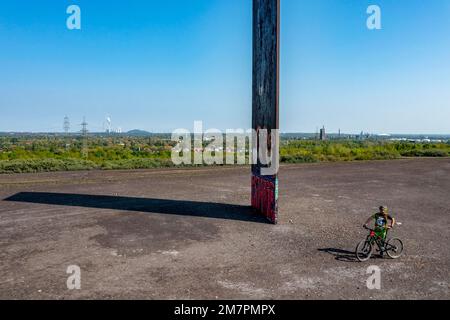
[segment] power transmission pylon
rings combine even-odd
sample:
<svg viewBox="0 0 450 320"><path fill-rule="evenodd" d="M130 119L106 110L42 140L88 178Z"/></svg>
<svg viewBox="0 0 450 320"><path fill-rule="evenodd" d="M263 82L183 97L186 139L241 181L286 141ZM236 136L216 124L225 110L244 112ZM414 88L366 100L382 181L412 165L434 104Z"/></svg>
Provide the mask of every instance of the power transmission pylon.
<svg viewBox="0 0 450 320"><path fill-rule="evenodd" d="M65 116L64 121L64 126L63 124L64 131L66 135L69 133L70 129L70 122L69 117Z"/></svg>
<svg viewBox="0 0 450 320"><path fill-rule="evenodd" d="M83 117L83 121L80 125L82 126L82 128L81 132L83 141L82 148L82 154L83 158L87 159L88 157L88 142L87 140L88 130L87 128L88 124L85 119L85 117Z"/></svg>

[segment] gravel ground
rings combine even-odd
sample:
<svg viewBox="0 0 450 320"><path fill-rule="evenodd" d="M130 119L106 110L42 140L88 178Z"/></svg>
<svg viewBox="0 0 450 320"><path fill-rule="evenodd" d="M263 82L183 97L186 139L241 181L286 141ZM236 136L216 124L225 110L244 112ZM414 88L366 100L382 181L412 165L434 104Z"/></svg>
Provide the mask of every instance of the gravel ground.
<svg viewBox="0 0 450 320"><path fill-rule="evenodd" d="M450 161L446 159L412 159L391 161L313 164L282 166L280 174L280 224L274 226L253 215L248 206L250 202L250 169L241 167L180 170L104 171L13 175L0 175L0 299L404 299L449 299L450 243L449 233L450 211ZM398 260L375 258L365 263L356 262L353 253L357 243L366 236L361 224L382 204L386 205L401 224L393 231L393 235L402 238L405 244L405 256ZM366 287L367 269L371 264L381 268L382 290L370 290ZM81 290L68 290L66 282L69 276L66 271L72 264L81 268Z"/></svg>

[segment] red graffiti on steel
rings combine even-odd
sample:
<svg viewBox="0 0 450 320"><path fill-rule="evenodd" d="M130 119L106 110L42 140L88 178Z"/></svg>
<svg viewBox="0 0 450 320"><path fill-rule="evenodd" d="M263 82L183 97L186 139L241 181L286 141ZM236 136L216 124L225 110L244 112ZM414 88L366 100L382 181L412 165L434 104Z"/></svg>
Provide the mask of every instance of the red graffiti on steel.
<svg viewBox="0 0 450 320"><path fill-rule="evenodd" d="M277 213L276 206L277 208L276 199L276 186L274 182L262 178L257 176L252 176L252 207L273 222L276 222L277 218Z"/></svg>

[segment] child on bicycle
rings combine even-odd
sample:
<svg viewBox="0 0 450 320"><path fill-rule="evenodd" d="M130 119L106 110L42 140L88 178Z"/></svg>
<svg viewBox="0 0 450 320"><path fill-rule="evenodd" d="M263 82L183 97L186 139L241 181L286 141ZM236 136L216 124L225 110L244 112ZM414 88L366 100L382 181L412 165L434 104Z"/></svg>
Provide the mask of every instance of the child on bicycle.
<svg viewBox="0 0 450 320"><path fill-rule="evenodd" d="M395 223L395 219L388 214L388 210L386 206L381 206L378 212L371 216L364 225L364 228L368 228L368 224L373 221L375 222L375 226L374 231L377 236L382 239L383 243L386 239L388 230L394 227ZM389 219L391 222L389 226L388 224Z"/></svg>

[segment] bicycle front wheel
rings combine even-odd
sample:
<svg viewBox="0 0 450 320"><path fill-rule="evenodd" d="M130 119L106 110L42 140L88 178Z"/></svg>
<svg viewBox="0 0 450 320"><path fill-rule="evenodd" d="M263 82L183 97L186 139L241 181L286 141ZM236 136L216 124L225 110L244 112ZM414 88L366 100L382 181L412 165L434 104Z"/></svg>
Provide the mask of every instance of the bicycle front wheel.
<svg viewBox="0 0 450 320"><path fill-rule="evenodd" d="M401 257L402 256L404 247L403 248L403 243L400 239L396 238L395 238L388 240L386 247L386 252L389 257L393 259L397 259Z"/></svg>
<svg viewBox="0 0 450 320"><path fill-rule="evenodd" d="M357 247L356 250L356 255L357 259L361 262L364 262L369 260L372 254L372 251L373 247L371 243L369 241L365 240L361 242L360 242Z"/></svg>

